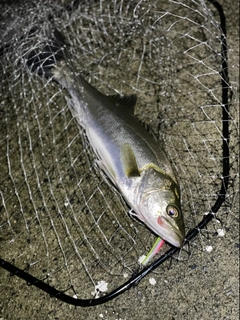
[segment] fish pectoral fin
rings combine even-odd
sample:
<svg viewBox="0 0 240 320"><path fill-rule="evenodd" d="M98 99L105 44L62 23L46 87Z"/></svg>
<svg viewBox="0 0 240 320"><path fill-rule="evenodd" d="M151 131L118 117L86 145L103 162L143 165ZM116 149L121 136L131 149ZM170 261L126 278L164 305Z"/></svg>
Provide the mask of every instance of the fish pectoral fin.
<svg viewBox="0 0 240 320"><path fill-rule="evenodd" d="M110 95L109 97L111 97L116 103L121 105L121 107L127 108L128 112L132 113L133 115L134 111L134 108L136 104L137 98L137 96L135 94L127 95L122 96L118 94L114 95Z"/></svg>
<svg viewBox="0 0 240 320"><path fill-rule="evenodd" d="M129 178L136 177L140 176L140 174L137 163L135 155L131 147L128 143L126 143L121 146L121 160L123 167L124 172L127 177Z"/></svg>

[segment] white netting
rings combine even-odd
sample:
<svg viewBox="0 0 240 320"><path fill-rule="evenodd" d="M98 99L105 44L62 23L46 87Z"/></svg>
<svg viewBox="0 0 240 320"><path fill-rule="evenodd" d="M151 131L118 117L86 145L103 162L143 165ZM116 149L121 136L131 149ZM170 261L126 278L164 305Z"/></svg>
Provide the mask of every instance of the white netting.
<svg viewBox="0 0 240 320"><path fill-rule="evenodd" d="M187 230L195 226L216 202L222 179L222 152L221 68L221 33L215 10L202 0L176 1L83 1L79 4L63 1L31 1L9 5L1 5L1 48L0 160L1 201L0 212L1 257L41 279L47 277L49 284L63 291L72 286L80 298L91 297L97 282L103 280L109 283L109 289L113 289L139 268L138 258L152 247L155 237L146 227L128 216L128 208L118 193L100 173L94 161L94 156L83 132L80 132L68 109L65 98L68 94L55 83L32 74L26 67L26 55L34 49L41 50L47 43L56 28L66 36L73 64L90 83L106 94L122 93L127 94L137 93L138 99L135 114L159 133L159 138L164 145L179 179L182 191L182 204ZM220 212L229 213L237 187L234 183L237 165L236 139L238 127L236 105L232 106L230 117L231 141L231 177L227 200ZM203 249L212 241L211 237L219 226L213 223L192 244L192 253Z"/></svg>

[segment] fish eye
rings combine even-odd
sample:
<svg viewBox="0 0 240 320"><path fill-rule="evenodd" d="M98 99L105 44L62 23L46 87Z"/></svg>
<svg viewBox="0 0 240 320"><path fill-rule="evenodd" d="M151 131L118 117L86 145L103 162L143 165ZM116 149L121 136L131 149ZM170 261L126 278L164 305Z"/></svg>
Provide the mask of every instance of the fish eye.
<svg viewBox="0 0 240 320"><path fill-rule="evenodd" d="M172 206L168 206L166 210L168 215L173 218L179 217L178 216L179 213L176 207Z"/></svg>

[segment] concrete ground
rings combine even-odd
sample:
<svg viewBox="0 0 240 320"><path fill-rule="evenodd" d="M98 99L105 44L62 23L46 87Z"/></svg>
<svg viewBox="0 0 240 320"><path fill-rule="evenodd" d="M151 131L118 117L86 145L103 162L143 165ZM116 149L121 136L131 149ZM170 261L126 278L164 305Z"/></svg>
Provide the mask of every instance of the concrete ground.
<svg viewBox="0 0 240 320"><path fill-rule="evenodd" d="M139 319L143 320L158 319L170 320L195 319L219 319L227 319L232 320L239 319L239 208L238 199L236 199L230 215L224 222L226 233L225 237L216 239L212 244L213 252L201 252L191 258L185 263L180 263L164 275L153 274L157 282L155 286L149 285L149 275L135 287L113 300L103 305L86 308L74 307L49 296L33 286L29 286L22 280L17 277L12 277L4 270L0 268L0 320L35 319L95 319L118 320ZM228 42L230 49L229 55L231 80L236 86L239 82L239 59L238 55L239 45L239 10L237 1L221 1L227 17L228 37Z"/></svg>

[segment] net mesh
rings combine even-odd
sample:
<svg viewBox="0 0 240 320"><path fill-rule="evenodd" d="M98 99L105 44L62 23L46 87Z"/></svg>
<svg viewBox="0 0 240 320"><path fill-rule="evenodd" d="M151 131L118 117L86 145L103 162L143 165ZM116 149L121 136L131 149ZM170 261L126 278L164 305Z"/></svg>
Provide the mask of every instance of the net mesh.
<svg viewBox="0 0 240 320"><path fill-rule="evenodd" d="M1 83L0 124L0 247L1 257L58 289L81 298L96 297L96 288L100 281L106 281L109 291L115 288L139 270L139 257L148 252L157 237L142 224L127 215L129 209L122 198L96 166L95 158L84 132L80 130L71 115L66 102L67 92L53 82L32 74L26 67L26 56L34 49L39 51L46 45L56 28L64 34L68 43L72 64L91 84L106 94L137 94L138 98L135 115L150 126L157 134L168 155L180 181L182 193L182 206L187 230L193 228L212 207L218 196L222 180L222 111L221 88L221 31L215 10L203 0L173 1L57 1L48 1L17 2L1 4L1 58L0 79ZM238 190L237 179L237 142L238 130L236 102L233 98L229 119L231 136L230 145L230 183L226 201L218 213L223 225L216 219L180 253L177 260L184 260L190 252L194 255L205 250L211 244L219 229L223 228L228 215L236 212L234 200ZM165 272L164 267L156 272Z"/></svg>

